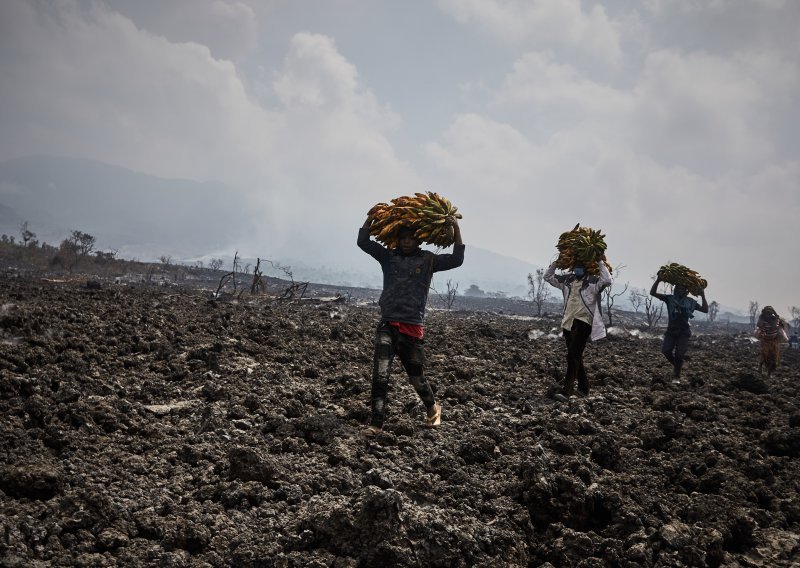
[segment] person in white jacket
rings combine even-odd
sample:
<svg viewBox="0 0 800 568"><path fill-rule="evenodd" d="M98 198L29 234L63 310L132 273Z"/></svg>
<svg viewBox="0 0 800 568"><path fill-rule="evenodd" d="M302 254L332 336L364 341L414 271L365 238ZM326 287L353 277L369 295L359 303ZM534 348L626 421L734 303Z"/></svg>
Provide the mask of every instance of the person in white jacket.
<svg viewBox="0 0 800 568"><path fill-rule="evenodd" d="M585 396L589 393L589 384L583 362L583 353L588 339L594 341L607 336L602 317L600 303L602 290L613 283L611 276L603 261L597 263L599 274L595 276L588 274L585 266L576 264L572 272L556 275L555 261L548 268L544 276L545 281L562 291L564 299L564 310L561 325L567 348L567 369L563 384L563 395L572 396L576 380L578 387L578 394Z"/></svg>

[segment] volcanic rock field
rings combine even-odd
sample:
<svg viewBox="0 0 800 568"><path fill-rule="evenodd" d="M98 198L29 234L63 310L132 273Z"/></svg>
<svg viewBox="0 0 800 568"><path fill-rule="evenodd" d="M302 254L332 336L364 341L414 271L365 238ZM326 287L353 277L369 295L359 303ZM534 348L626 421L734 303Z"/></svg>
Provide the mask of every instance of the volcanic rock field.
<svg viewBox="0 0 800 568"><path fill-rule="evenodd" d="M384 432L370 440L359 435L368 419L373 334L380 313L371 303L320 298L283 302L267 297L212 298L209 291L105 284L91 289L79 280L1 277L0 296L0 566L83 566L252 567L495 566L799 566L800 556L800 351L783 350L783 362L771 379L758 374L757 348L747 335L721 330L694 334L682 384L673 384L657 336L621 330L588 347L584 357L593 387L589 395L560 402L551 396L565 366L565 347L554 318L511 317L499 313L433 310L428 315L426 333L427 373L444 408L441 428L424 429L424 410L396 360Z"/></svg>

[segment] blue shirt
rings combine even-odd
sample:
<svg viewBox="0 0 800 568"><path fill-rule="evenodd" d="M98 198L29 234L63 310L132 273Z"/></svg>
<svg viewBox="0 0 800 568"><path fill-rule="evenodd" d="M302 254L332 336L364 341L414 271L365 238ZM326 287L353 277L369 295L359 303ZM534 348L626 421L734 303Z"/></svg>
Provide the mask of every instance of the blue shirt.
<svg viewBox="0 0 800 568"><path fill-rule="evenodd" d="M668 329L686 329L690 328L689 319L694 318L693 313L698 306L698 303L693 298L686 296L682 298L672 294L666 296L665 300L668 314Z"/></svg>

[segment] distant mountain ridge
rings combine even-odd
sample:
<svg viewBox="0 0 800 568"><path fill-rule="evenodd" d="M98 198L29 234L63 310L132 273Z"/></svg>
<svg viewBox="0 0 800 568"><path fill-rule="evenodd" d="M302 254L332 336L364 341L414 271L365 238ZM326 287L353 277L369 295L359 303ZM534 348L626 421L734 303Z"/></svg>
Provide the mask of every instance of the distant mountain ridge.
<svg viewBox="0 0 800 568"><path fill-rule="evenodd" d="M335 285L380 288L382 284L380 269L375 261L355 246L357 227L343 228L340 234L327 235L323 246L317 247L316 254L272 247L268 243L254 242L254 227L264 221L249 211L224 184L180 179L165 179L92 160L47 156L32 156L0 162L0 232L19 237L21 223L27 220L39 239L56 245L75 229L96 236L98 249L117 249L122 257L156 261L160 255L170 256L175 261L190 262L220 256L220 251L230 251L228 261L232 260L233 251L249 248L291 267L296 279ZM473 283L486 292L503 292L509 296L527 296L527 275L540 267L533 264L474 246L468 239L464 266L454 270L437 274L431 284L442 294L448 280L457 285L461 294ZM748 315L722 304L719 320L748 321ZM551 290L554 299L561 301L557 291ZM627 307L627 296L617 303Z"/></svg>
<svg viewBox="0 0 800 568"><path fill-rule="evenodd" d="M165 252L173 254L198 254L215 246L220 241L220 233L228 234L242 232L239 208L225 198L225 187L221 184L158 178L96 161L61 157L36 156L15 159L0 163L0 231L10 234L18 233L20 220L30 221L31 228L42 239L62 239L72 230L80 230L94 235L106 246L118 248L135 245L141 248L152 248L156 255Z"/></svg>
<svg viewBox="0 0 800 568"><path fill-rule="evenodd" d="M247 216L247 208L230 197L231 191L223 184L177 179L165 179L92 160L47 156L33 156L0 162L0 233L18 235L21 221L27 221L40 239L56 245L74 229L95 235L100 249L117 248L121 255L154 260L163 254L184 261L206 259L227 248L232 252L252 242L252 227L261 220ZM355 246L356 227L346 234L330 236L337 243L318 257L300 257L292 251L283 251L272 259L293 267L296 278L318 282L381 288L381 277L378 265ZM436 275L433 286L444 291L448 278L458 285L461 293L473 283L488 292L502 291L509 295L525 295L527 274L536 270L535 265L468 244L465 263L461 268Z"/></svg>
<svg viewBox="0 0 800 568"><path fill-rule="evenodd" d="M463 294L473 283L486 293L503 293L508 296L519 296L524 297L527 293L527 274L536 271L536 266L518 259L502 255L471 245L467 245L464 264L456 269L435 274L432 284L433 289L443 294L447 287L447 281L451 280L451 285L458 285L458 293ZM346 286L380 289L382 285L382 273L377 262L354 247L338 264L318 264L283 256L276 261L280 264L291 268L294 278L298 280ZM280 270L267 265L261 267L264 274L281 277L284 273ZM254 265L256 259L244 257L241 261L243 266L247 264ZM233 257L224 256L225 266L230 266Z"/></svg>

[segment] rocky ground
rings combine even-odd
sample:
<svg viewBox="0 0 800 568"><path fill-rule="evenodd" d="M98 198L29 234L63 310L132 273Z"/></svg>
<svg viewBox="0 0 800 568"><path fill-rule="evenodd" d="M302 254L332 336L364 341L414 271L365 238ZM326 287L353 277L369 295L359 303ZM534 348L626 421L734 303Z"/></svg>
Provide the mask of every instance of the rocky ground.
<svg viewBox="0 0 800 568"><path fill-rule="evenodd" d="M0 566L14 566L791 566L800 564L800 353L785 351L782 366L770 380L758 375L756 348L745 335L695 334L683 384L672 384L656 338L621 331L587 349L586 360L594 386L589 396L560 403L549 396L565 365L563 341L551 333L556 321L487 313L434 311L429 315L427 345L429 375L445 410L438 430L422 428L424 410L398 369L390 392L388 425L374 441L358 436L367 419L375 307L321 300L279 303L268 299L213 300L207 292L110 285L90 290L83 282L3 277L0 288Z"/></svg>

